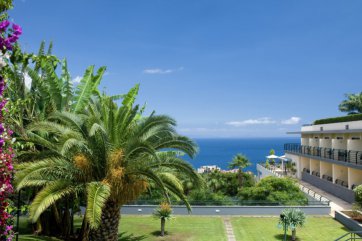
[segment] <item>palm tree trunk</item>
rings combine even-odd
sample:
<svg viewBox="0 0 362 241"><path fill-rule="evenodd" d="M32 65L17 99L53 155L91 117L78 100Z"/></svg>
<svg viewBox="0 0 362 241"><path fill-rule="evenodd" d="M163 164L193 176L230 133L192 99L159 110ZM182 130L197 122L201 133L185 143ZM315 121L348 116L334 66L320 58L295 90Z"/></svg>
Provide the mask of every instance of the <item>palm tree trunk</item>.
<svg viewBox="0 0 362 241"><path fill-rule="evenodd" d="M74 235L74 205L71 210L71 216L70 221L71 223L70 226L71 224L70 229L70 234L73 235Z"/></svg>
<svg viewBox="0 0 362 241"><path fill-rule="evenodd" d="M63 226L62 235L65 239L65 240L69 240L70 236L71 223L70 218L71 218L69 208L69 200L66 200L64 214L63 213L62 226Z"/></svg>
<svg viewBox="0 0 362 241"><path fill-rule="evenodd" d="M161 236L164 236L165 232L165 219L163 216L161 219Z"/></svg>
<svg viewBox="0 0 362 241"><path fill-rule="evenodd" d="M101 223L98 229L90 231L90 236L89 240L94 241L118 241L118 228L120 217L120 205L110 201L108 201L105 205L102 211Z"/></svg>
<svg viewBox="0 0 362 241"><path fill-rule="evenodd" d="M59 211L56 203L52 205L52 210L54 217L57 227L58 228L60 232L59 232L60 234L63 230L62 219L61 219Z"/></svg>
<svg viewBox="0 0 362 241"><path fill-rule="evenodd" d="M86 219L86 215L84 215L83 219L82 224L79 235L77 240L80 241L87 241L89 240L88 236L89 238L89 226Z"/></svg>
<svg viewBox="0 0 362 241"><path fill-rule="evenodd" d="M292 229L292 241L295 241L296 239L296 229Z"/></svg>
<svg viewBox="0 0 362 241"><path fill-rule="evenodd" d="M239 168L238 175L239 188L242 188L243 182L242 170L240 169Z"/></svg>

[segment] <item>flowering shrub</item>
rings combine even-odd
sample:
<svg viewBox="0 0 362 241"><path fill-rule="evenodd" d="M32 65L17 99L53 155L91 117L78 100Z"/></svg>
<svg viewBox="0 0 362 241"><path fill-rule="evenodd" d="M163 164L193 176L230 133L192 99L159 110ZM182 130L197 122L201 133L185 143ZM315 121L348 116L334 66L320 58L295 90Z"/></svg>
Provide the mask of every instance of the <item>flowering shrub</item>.
<svg viewBox="0 0 362 241"><path fill-rule="evenodd" d="M13 187L11 183L13 172L12 160L14 156L12 145L12 133L13 133L7 124L7 115L8 111L6 108L7 101L4 97L4 92L6 85L5 79L0 74L0 240L11 241L14 234L12 229L13 227L13 221L10 214L8 197L13 191ZM11 29L10 27L11 23L7 20L0 22L0 50L5 57L6 51L12 50L14 44L15 44L22 32L21 27L13 23ZM1 71L2 74L5 71Z"/></svg>
<svg viewBox="0 0 362 241"><path fill-rule="evenodd" d="M20 26L15 24L12 24L12 28L9 28L11 24L10 23L8 20L5 20L0 23L0 32L2 33L0 39L0 49L3 50L12 50L13 46L17 41L22 33L22 30Z"/></svg>

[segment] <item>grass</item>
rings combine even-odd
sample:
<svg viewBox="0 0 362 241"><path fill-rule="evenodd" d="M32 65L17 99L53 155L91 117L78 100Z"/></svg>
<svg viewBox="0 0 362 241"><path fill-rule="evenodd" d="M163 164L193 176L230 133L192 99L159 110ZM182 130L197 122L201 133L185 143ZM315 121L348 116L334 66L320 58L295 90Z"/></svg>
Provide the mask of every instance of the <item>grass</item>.
<svg viewBox="0 0 362 241"><path fill-rule="evenodd" d="M186 216L177 216L166 223L166 229L167 235L164 237L159 237L160 221L150 216L124 216L121 218L120 231L128 231L126 232L145 236L144 240L155 241L169 241L173 240L188 241L226 241L224 225L221 217L206 217L194 216L190 217Z"/></svg>
<svg viewBox="0 0 362 241"><path fill-rule="evenodd" d="M166 223L166 237L159 237L160 221L155 219L151 216L122 215L119 228L120 236L120 241L138 241L142 240L149 241L227 241L222 217L198 216L177 216ZM283 240L283 230L277 227L278 217L232 217L231 220L236 238L236 240L249 241L262 241ZM307 216L307 220L305 226L297 229L297 240L312 240L325 241L334 240L349 231L344 226L330 217L325 216L319 217ZM47 237L41 237L28 234L26 235L21 235L19 241L58 241L58 239ZM26 219L21 219L20 233L30 233L31 231L27 226ZM77 227L80 225L80 220L76 220ZM290 241L290 236L286 239Z"/></svg>
<svg viewBox="0 0 362 241"><path fill-rule="evenodd" d="M166 237L159 237L160 221L150 216L138 216L122 215L119 228L120 236L120 241L137 241L141 240L150 241L226 241L224 225L221 217L208 217L194 216L190 217L186 216L178 216L166 222ZM35 236L28 234L30 235L22 235L18 238L21 241L40 240L49 241L57 240L59 239L41 238L39 236ZM27 233L31 232L27 227L26 219L21 219L21 233ZM79 224L81 222L75 222Z"/></svg>
<svg viewBox="0 0 362 241"><path fill-rule="evenodd" d="M277 217L239 217L231 219L232 224L236 240L255 241L283 240L283 230L277 227L278 219ZM297 228L297 240L310 240L327 241L334 240L349 231L341 224L330 217L319 217L307 216L305 227ZM287 240L291 240L291 232L289 230Z"/></svg>

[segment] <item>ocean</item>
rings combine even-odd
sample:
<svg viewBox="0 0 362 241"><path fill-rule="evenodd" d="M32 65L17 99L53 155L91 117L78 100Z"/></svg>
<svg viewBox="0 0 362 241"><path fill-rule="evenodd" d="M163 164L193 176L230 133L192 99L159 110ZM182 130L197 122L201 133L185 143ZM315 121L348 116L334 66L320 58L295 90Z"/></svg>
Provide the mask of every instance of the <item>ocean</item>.
<svg viewBox="0 0 362 241"><path fill-rule="evenodd" d="M285 143L299 143L301 138L295 137L287 137L285 138L254 138L232 139L194 139L199 147L199 153L194 159L186 158L195 168L206 165L216 165L223 169L228 169L228 164L236 154L241 153L247 156L252 165L244 169L246 171L251 171L256 174L256 163L264 162L271 148L275 150L275 155L279 156L284 155L283 147Z"/></svg>

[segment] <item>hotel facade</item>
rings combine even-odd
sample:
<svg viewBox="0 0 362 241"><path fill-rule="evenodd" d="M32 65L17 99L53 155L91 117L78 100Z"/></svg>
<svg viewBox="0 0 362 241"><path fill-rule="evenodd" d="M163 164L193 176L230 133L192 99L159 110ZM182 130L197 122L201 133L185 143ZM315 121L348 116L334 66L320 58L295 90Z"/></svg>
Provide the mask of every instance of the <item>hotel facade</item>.
<svg viewBox="0 0 362 241"><path fill-rule="evenodd" d="M301 138L301 143L288 143L284 145L285 157L295 164L296 170L296 177L338 197L350 203L354 203L354 194L353 189L362 183L362 120L358 121L352 121L335 123L306 125L302 127L300 132L288 132L288 134L300 134Z"/></svg>

